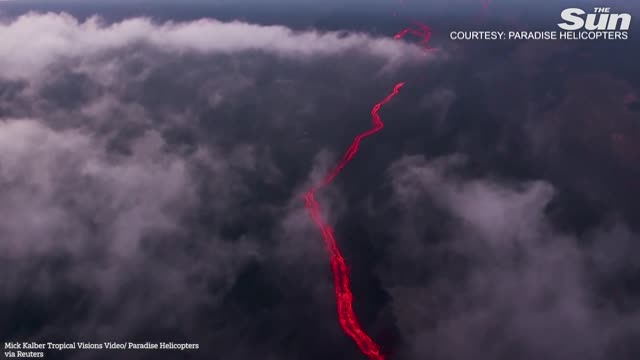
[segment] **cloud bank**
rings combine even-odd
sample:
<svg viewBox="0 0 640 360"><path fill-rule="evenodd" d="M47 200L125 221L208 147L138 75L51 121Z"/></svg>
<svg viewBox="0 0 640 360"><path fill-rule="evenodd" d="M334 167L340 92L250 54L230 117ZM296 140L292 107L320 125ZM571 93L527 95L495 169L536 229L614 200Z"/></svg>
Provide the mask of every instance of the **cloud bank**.
<svg viewBox="0 0 640 360"><path fill-rule="evenodd" d="M608 229L586 235L588 241L559 231L550 223L546 210L554 196L554 187L542 181L509 184L495 179L476 179L463 176L460 172L465 163L464 157L454 156L428 161L420 155L398 160L390 169L395 197L405 219L399 224L405 224L429 207L446 215L446 221L440 222L439 231L447 233L448 241L442 242L427 237L428 231L412 232L400 227L388 264L380 269L393 295L394 311L409 342L409 358L419 358L422 354L431 353L436 358L464 359L476 356L483 358L554 359L576 358L601 359L626 356L632 350L627 338L638 333L638 312L620 311L618 299L612 294L601 294L598 289L599 281L591 275L594 267L607 273L604 278L618 276L619 271L603 263L602 247L621 247L621 235L629 232L623 225L617 224ZM633 265L617 255L608 259L626 268Z"/></svg>
<svg viewBox="0 0 640 360"><path fill-rule="evenodd" d="M225 23L210 19L183 23L154 24L150 19L140 18L130 19L114 24L104 24L100 18L94 17L82 22L67 14L40 14L32 13L0 24L0 35L4 40L0 45L0 52L7 55L0 60L1 76L11 78L25 77L40 71L57 59L96 56L103 52L126 47L135 47L144 44L153 46L164 52L187 52L228 54L240 52L259 51L302 60L320 56L329 56L351 51L359 51L382 59L392 64L411 62L424 58L424 54L418 47L386 38L374 38L364 34L308 31L296 32L282 26L263 26L237 22Z"/></svg>

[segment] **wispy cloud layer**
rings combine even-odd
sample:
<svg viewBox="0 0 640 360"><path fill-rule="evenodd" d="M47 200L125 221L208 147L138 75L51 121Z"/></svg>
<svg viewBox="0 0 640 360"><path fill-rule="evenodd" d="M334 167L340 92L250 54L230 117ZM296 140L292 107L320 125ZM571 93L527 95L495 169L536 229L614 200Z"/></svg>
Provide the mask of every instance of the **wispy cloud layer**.
<svg viewBox="0 0 640 360"><path fill-rule="evenodd" d="M0 60L0 76L11 78L24 77L39 71L59 59L72 59L79 56L95 56L103 52L120 48L150 45L167 52L228 53L258 51L302 60L320 56L334 55L351 51L366 53L391 63L420 61L426 57L419 47L387 38L375 38L365 34L309 31L295 31L283 26L263 26L237 22L225 23L209 19L183 23L167 23L157 24L146 18L135 18L112 24L104 24L97 16L81 22L71 16L63 14L41 14L31 13L0 25L0 53L4 54Z"/></svg>

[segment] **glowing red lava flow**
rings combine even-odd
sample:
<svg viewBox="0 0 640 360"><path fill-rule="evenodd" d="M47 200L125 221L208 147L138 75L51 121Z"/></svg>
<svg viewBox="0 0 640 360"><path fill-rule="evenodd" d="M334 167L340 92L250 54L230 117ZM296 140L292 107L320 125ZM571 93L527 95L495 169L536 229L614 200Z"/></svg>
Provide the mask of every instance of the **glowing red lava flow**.
<svg viewBox="0 0 640 360"><path fill-rule="evenodd" d="M347 265L339 249L332 229L322 218L319 205L315 198L315 192L330 183L356 154L363 139L381 130L384 126L378 114L380 108L391 100L399 91L405 82L400 82L395 85L392 91L383 99L374 105L371 111L371 128L357 135L336 165L331 169L320 183L310 188L304 195L305 207L310 217L322 235L323 241L330 257L330 265L333 275L334 287L339 324L345 333L354 341L361 352L371 360L384 360L378 345L363 331L357 319L353 309L353 295L350 288L350 283ZM415 23L414 26L398 32L393 38L400 39L407 35L412 35L421 39L420 45L429 50L427 44L431 37L431 28L421 23Z"/></svg>
<svg viewBox="0 0 640 360"><path fill-rule="evenodd" d="M330 257L330 265L333 275L334 287L339 324L345 333L354 341L361 352L371 360L385 360L378 346L360 326L353 309L353 295L350 288L350 283L347 265L339 249L332 229L322 218L319 205L315 198L315 192L330 183L340 172L358 151L360 143L363 139L381 130L384 126L378 114L380 108L398 94L400 89L406 83L400 82L395 85L392 91L382 100L374 105L371 111L371 117L372 127L356 136L339 161L327 174L319 184L310 188L304 195L305 207L310 217L322 235L323 241ZM426 51L433 50L427 46L432 34L431 28L424 24L416 22L413 26L402 30L394 35L393 39L401 39L408 35L416 36L421 39L420 44ZM482 0L483 10L487 9L492 0ZM402 4L404 0L397 0Z"/></svg>
<svg viewBox="0 0 640 360"><path fill-rule="evenodd" d="M401 39L407 35L412 35L417 37L421 39L420 44L425 50L432 50L427 44L431 38L432 32L431 28L424 24L417 22L412 27L406 28L400 31L392 37L397 40Z"/></svg>
<svg viewBox="0 0 640 360"><path fill-rule="evenodd" d="M337 164L327 174L319 184L309 189L304 195L305 207L310 217L321 233L326 248L330 257L330 264L333 276L335 294L339 324L345 333L352 338L361 352L371 360L380 360L384 359L377 344L363 331L354 313L352 304L353 300L353 295L351 291L347 265L338 247L331 227L323 220L318 203L315 199L315 192L331 182L354 156L357 152L361 141L365 138L383 129L383 124L378 113L381 107L397 95L404 82L400 82L394 86L393 90L382 100L374 105L371 111L371 119L372 127L356 136Z"/></svg>

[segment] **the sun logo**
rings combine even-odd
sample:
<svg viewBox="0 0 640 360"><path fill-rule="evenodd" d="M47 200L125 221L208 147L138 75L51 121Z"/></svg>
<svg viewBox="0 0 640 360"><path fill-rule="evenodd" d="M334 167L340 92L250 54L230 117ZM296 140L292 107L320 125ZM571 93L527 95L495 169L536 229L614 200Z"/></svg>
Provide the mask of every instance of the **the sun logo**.
<svg viewBox="0 0 640 360"><path fill-rule="evenodd" d="M616 14L610 13L610 8L606 7L595 7L593 13L587 14L586 19L581 18L587 13L585 11L579 8L569 8L562 11L561 18L566 22L557 24L561 29L570 31L583 29L591 31L595 30L622 31L629 30L631 19L631 15L627 13Z"/></svg>

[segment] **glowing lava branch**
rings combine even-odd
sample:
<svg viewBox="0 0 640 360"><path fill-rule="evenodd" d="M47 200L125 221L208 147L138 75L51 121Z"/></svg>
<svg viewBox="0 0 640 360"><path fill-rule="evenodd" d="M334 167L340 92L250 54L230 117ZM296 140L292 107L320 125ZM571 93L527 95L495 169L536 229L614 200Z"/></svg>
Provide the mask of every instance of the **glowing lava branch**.
<svg viewBox="0 0 640 360"><path fill-rule="evenodd" d="M390 93L382 100L374 105L371 111L371 115L372 127L368 130L357 135L353 140L351 144L347 149L338 163L326 176L322 183L322 186L329 184L352 158L358 150L361 140L379 131L383 128L383 124L378 113L379 109L396 95L397 95L401 87L404 86L404 81L395 85L391 93Z"/></svg>
<svg viewBox="0 0 640 360"><path fill-rule="evenodd" d="M426 50L432 50L427 44L431 39L432 31L430 27L421 23L417 22L411 27L405 28L394 35L393 38L397 40L401 39L408 35L417 36L420 40L420 45Z"/></svg>
<svg viewBox="0 0 640 360"><path fill-rule="evenodd" d="M340 326L347 335L352 338L361 352L371 360L380 360L384 359L377 344L363 331L355 315L353 308L353 295L351 291L347 265L337 245L332 228L323 220L318 203L315 199L315 192L330 183L341 171L357 152L361 141L365 138L381 130L384 126L378 114L380 108L398 94L400 89L405 84L402 82L395 85L392 91L382 100L374 105L371 111L371 128L357 135L334 168L330 170L321 182L307 191L304 195L305 207L310 217L322 235L323 241L330 257L330 266L332 271L338 318Z"/></svg>

